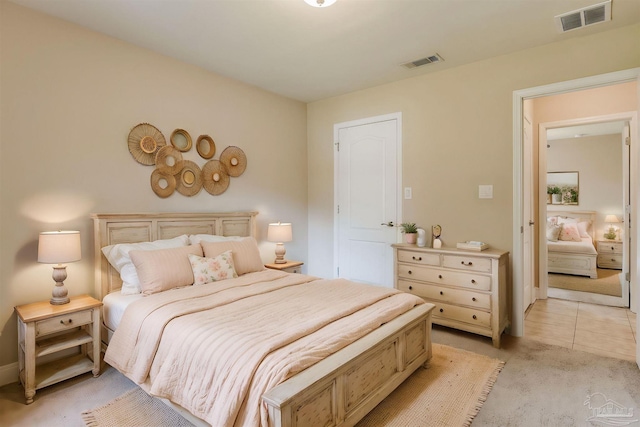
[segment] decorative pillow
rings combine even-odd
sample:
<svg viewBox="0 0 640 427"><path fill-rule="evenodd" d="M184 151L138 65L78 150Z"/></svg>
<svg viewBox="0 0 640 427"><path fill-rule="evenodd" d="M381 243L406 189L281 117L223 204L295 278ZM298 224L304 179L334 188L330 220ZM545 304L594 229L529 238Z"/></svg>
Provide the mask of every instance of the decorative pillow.
<svg viewBox="0 0 640 427"><path fill-rule="evenodd" d="M562 224L558 224L548 223L547 226L546 236L548 241L557 242L561 233L563 226Z"/></svg>
<svg viewBox="0 0 640 427"><path fill-rule="evenodd" d="M578 225L578 230L581 238L588 237L592 237L589 233L591 226L591 221L589 220L580 220L577 225Z"/></svg>
<svg viewBox="0 0 640 427"><path fill-rule="evenodd" d="M554 225L558 223L558 217L556 216L550 216L552 217L547 217L547 223L550 224L554 224Z"/></svg>
<svg viewBox="0 0 640 427"><path fill-rule="evenodd" d="M188 256L190 254L202 256L203 254L201 245L191 245L182 247L146 251L134 250L129 253L132 261L135 266L140 281L140 285L143 293L148 295L178 287L188 286L194 284L194 276Z"/></svg>
<svg viewBox="0 0 640 427"><path fill-rule="evenodd" d="M208 258L213 258L228 250L232 251L235 270L239 276L251 272L261 271L265 269L259 251L256 240L252 237L246 237L239 240L232 240L217 242L200 242L204 251L204 256Z"/></svg>
<svg viewBox="0 0 640 427"><path fill-rule="evenodd" d="M224 236L205 234L200 234L196 235L189 235L189 240L191 244L198 244L203 241L210 242L217 242L233 240L239 240L243 238L242 236Z"/></svg>
<svg viewBox="0 0 640 427"><path fill-rule="evenodd" d="M139 279L135 268L128 253L132 250L153 250L186 246L190 243L187 235L182 235L171 239L158 240L151 242L147 242L119 244L102 247L102 251L109 262L119 273L123 282L121 292L123 295L132 294L138 294L142 292Z"/></svg>
<svg viewBox="0 0 640 427"><path fill-rule="evenodd" d="M238 277L234 267L232 252L230 250L222 253L214 258L207 258L189 254L188 256L192 269L194 280L193 284L198 285Z"/></svg>
<svg viewBox="0 0 640 427"><path fill-rule="evenodd" d="M562 224L562 229L560 233L559 240L564 241L570 241L581 242L581 238L578 229L577 224L568 224L564 223L566 224Z"/></svg>

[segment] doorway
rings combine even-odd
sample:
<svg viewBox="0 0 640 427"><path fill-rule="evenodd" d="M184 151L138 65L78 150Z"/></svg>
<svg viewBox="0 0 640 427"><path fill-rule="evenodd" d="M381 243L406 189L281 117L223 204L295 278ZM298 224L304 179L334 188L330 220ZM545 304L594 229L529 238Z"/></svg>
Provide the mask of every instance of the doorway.
<svg viewBox="0 0 640 427"><path fill-rule="evenodd" d="M334 198L336 202L335 225L336 234L334 256L336 276L359 282L388 287L393 287L393 253L391 245L397 242L399 230L397 226L401 217L400 187L401 183L401 114L397 113L350 122L335 124L334 131L336 147L334 161L335 181Z"/></svg>

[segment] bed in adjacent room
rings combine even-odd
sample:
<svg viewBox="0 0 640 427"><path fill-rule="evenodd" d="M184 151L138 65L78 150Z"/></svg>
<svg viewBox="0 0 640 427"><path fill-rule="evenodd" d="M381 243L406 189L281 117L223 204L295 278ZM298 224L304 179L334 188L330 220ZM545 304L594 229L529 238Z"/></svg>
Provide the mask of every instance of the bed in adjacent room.
<svg viewBox="0 0 640 427"><path fill-rule="evenodd" d="M309 426L353 425L431 357L431 306L420 299L390 288L374 287L339 279L325 280L306 275L263 269L255 239L255 212L214 214L93 214L95 235L96 291L103 301L103 341L109 344L104 359L150 394L160 398L195 423L217 425Z"/></svg>
<svg viewBox="0 0 640 427"><path fill-rule="evenodd" d="M556 211L548 210L547 215L547 269L549 273L559 273L583 276L587 276L591 278L597 278L597 253L594 243L594 225L596 213L592 211Z"/></svg>

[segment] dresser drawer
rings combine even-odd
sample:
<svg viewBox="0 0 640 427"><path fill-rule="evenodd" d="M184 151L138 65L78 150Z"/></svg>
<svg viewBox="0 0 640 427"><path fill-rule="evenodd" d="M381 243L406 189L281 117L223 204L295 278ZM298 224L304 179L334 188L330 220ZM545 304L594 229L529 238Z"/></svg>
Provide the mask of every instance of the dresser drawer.
<svg viewBox="0 0 640 427"><path fill-rule="evenodd" d="M438 323L437 320L438 317L470 324L489 328L491 325L491 313L476 309L456 306L438 302L432 302L435 306L433 313L434 313L434 323Z"/></svg>
<svg viewBox="0 0 640 427"><path fill-rule="evenodd" d="M491 273L491 259L461 255L451 255L445 254L443 257L443 267L450 268L472 271Z"/></svg>
<svg viewBox="0 0 640 427"><path fill-rule="evenodd" d="M622 242L606 242L600 241L598 244L598 253L605 254L611 253L618 254L622 254L623 251Z"/></svg>
<svg viewBox="0 0 640 427"><path fill-rule="evenodd" d="M398 276L401 278L430 282L434 284L441 284L462 287L470 289L487 291L491 289L491 277L478 274L469 273L418 266L398 264Z"/></svg>
<svg viewBox="0 0 640 427"><path fill-rule="evenodd" d="M490 294L469 291L440 286L402 280L398 280L398 289L415 295L421 297L430 302L435 301L440 301L455 304L463 305L483 309L490 310L491 303L490 298Z"/></svg>
<svg viewBox="0 0 640 427"><path fill-rule="evenodd" d="M440 266L440 255L436 254L420 252L404 250L398 250L397 254L398 262L410 263L435 266Z"/></svg>
<svg viewBox="0 0 640 427"><path fill-rule="evenodd" d="M92 323L92 310L87 310L58 316L36 322L36 336L44 335L74 328L91 323Z"/></svg>

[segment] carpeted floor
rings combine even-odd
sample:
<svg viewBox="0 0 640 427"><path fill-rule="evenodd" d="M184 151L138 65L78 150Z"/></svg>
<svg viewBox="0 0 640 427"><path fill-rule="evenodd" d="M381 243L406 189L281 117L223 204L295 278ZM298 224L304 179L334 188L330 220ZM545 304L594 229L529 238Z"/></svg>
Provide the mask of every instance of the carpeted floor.
<svg viewBox="0 0 640 427"><path fill-rule="evenodd" d="M576 291L595 293L619 297L621 296L621 286L619 276L621 270L603 269L597 269L598 277L593 279L588 277L554 273L548 273L548 286L551 287Z"/></svg>

